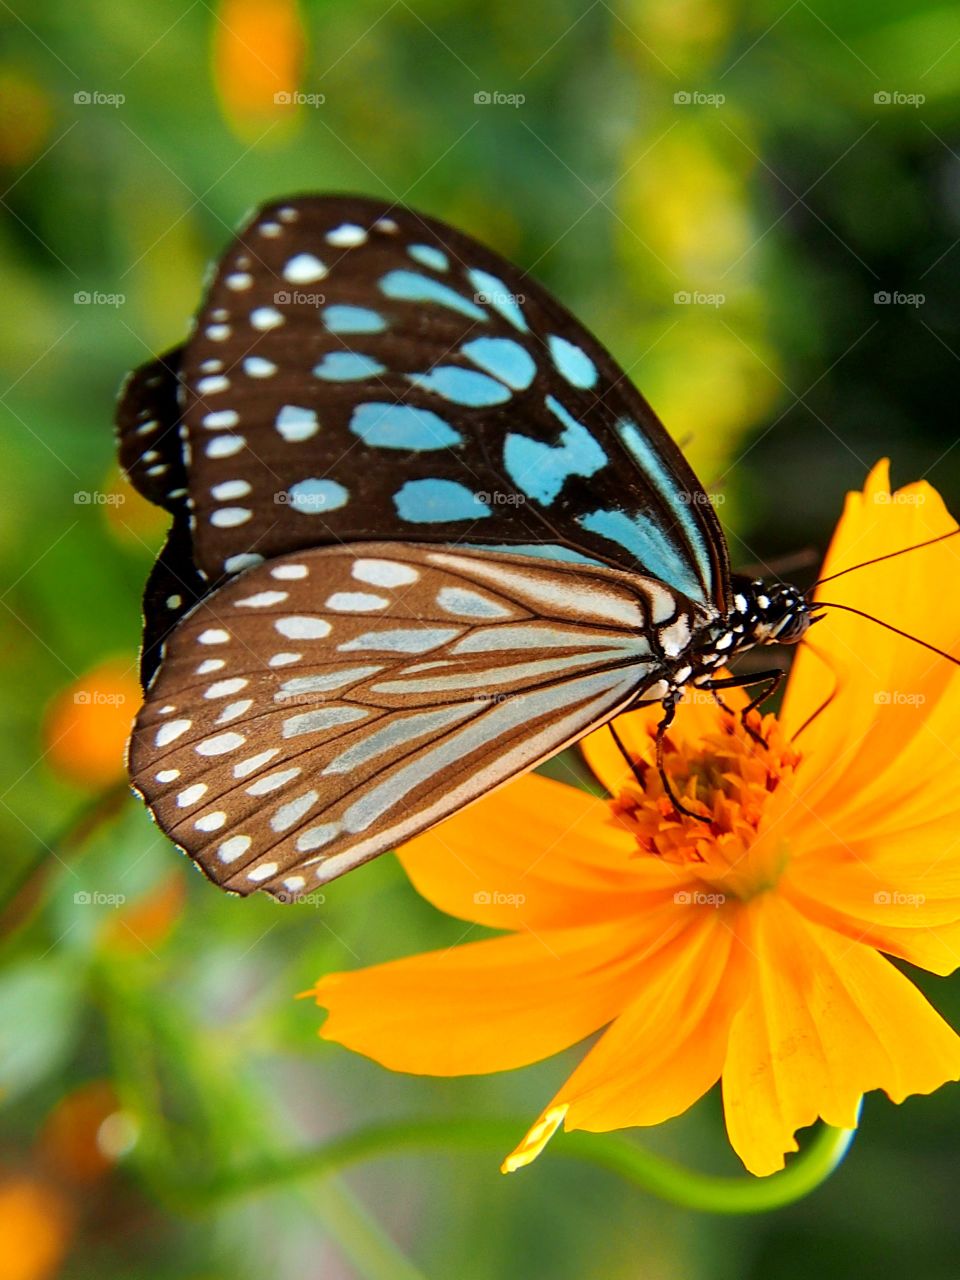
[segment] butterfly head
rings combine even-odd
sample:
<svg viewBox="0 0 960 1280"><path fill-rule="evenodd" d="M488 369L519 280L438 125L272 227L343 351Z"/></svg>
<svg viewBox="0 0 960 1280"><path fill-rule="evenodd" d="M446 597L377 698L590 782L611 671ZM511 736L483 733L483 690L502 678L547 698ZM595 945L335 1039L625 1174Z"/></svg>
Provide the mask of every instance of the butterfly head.
<svg viewBox="0 0 960 1280"><path fill-rule="evenodd" d="M766 583L761 580L735 576L733 583L734 605L726 620L728 628L738 637L734 647L738 649L764 644L794 644L799 642L817 617L813 612L814 607L796 587L788 583Z"/></svg>

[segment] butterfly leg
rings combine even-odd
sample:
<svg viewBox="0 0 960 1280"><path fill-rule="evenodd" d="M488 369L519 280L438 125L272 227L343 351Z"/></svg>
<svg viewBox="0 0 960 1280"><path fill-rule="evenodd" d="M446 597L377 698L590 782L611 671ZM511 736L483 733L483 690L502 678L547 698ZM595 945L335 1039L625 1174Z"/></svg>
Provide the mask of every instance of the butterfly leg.
<svg viewBox="0 0 960 1280"><path fill-rule="evenodd" d="M659 775L665 793L678 812L709 825L713 819L693 811L686 807L675 793L664 765L664 738L675 717L677 702L682 695L680 691L673 691L663 700L664 714L658 725L655 739L656 749L656 762Z"/></svg>
<svg viewBox="0 0 960 1280"><path fill-rule="evenodd" d="M753 697L740 712L741 723L749 736L762 745L767 746L762 736L747 724L747 718L750 712L758 707L776 692L785 677L786 673L784 669L777 668L762 672L732 677L711 681L703 686L716 696L716 690L724 688L734 688L752 686L758 684L765 685L760 693ZM718 697L718 701L725 710L729 710Z"/></svg>

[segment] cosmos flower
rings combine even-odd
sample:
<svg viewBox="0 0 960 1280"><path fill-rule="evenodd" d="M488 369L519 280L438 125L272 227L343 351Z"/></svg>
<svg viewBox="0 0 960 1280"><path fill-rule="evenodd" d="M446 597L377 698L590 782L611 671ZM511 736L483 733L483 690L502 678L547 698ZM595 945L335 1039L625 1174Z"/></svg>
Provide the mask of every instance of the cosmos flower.
<svg viewBox="0 0 960 1280"><path fill-rule="evenodd" d="M960 1040L891 958L945 975L960 963L960 796L956 745L960 723L960 669L930 651L851 612L829 609L795 660L780 718L752 713L746 729L736 713L746 699L727 698L732 714L701 693L685 700L667 739L666 766L674 791L711 823L676 813L652 763L658 706L620 716L616 727L642 781L629 770L606 727L584 741L584 755L610 800L537 775L521 778L407 845L398 855L418 891L441 910L506 935L320 979L314 995L330 1011L320 1033L397 1071L448 1076L520 1068L603 1031L503 1166L507 1171L532 1161L559 1127L600 1131L657 1124L686 1110L719 1080L729 1140L749 1171L762 1176L781 1168L799 1130L818 1119L853 1128L863 1092L882 1088L895 1103L960 1078ZM821 588L825 600L878 615L954 653L960 649L960 598L942 585L957 580L958 542L950 540L854 571ZM956 530L936 492L922 482L891 494L884 462L847 501L822 576Z"/></svg>

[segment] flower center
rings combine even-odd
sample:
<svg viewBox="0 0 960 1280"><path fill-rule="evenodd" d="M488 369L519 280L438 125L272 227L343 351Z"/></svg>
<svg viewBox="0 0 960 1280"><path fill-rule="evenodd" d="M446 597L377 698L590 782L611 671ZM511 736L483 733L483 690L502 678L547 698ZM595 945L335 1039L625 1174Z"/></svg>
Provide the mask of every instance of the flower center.
<svg viewBox="0 0 960 1280"><path fill-rule="evenodd" d="M677 742L668 734L664 741L664 766L674 793L686 808L709 819L708 823L679 812L665 791L655 761L654 728L650 728L650 750L635 764L640 781L629 781L611 803L615 822L636 839L639 856L655 856L694 871L709 893L747 899L776 885L789 856L785 842L772 834L761 834L761 825L770 796L794 774L801 758L772 714L762 717L754 710L744 726L739 715L722 712L717 731L692 742Z"/></svg>

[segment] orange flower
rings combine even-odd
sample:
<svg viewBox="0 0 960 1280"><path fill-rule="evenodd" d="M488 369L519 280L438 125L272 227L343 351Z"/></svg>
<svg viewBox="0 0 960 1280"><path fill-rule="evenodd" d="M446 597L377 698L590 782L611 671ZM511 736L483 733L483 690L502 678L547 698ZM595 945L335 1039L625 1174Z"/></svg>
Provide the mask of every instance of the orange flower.
<svg viewBox="0 0 960 1280"><path fill-rule="evenodd" d="M295 115L295 96L300 80L305 38L297 0L221 0L216 16L213 53L215 83L224 113L236 132L244 139L259 140L271 122L283 121L292 122Z"/></svg>
<svg viewBox="0 0 960 1280"><path fill-rule="evenodd" d="M945 975L960 961L960 805L954 744L960 722L960 672L946 660L855 615L830 610L797 655L781 718L753 716L765 747L703 694L683 703L667 742L667 765L674 789L713 818L710 825L675 814L650 763L659 707L621 716L617 728L645 782L639 787L605 728L584 741L586 759L614 799L608 802L539 776L524 777L408 845L399 856L418 890L444 912L511 932L506 936L319 980L314 994L330 1013L321 1033L396 1070L441 1075L495 1071L531 1063L607 1028L503 1167L509 1171L534 1159L559 1126L599 1131L661 1122L682 1112L721 1079L728 1136L749 1171L764 1175L781 1168L798 1130L820 1117L837 1127L855 1127L861 1093L882 1088L894 1102L960 1078L960 1040L887 955ZM960 646L960 599L951 590L960 549L952 540L850 574L822 588L825 599L877 614L950 650ZM861 493L850 494L823 575L957 529L936 493L922 482L890 495L886 463L877 466Z"/></svg>
<svg viewBox="0 0 960 1280"><path fill-rule="evenodd" d="M53 767L79 784L92 787L103 787L120 781L125 774L125 750L133 719L142 699L139 683L128 661L108 660L93 668L64 689L53 699L45 718L43 737L47 759Z"/></svg>

